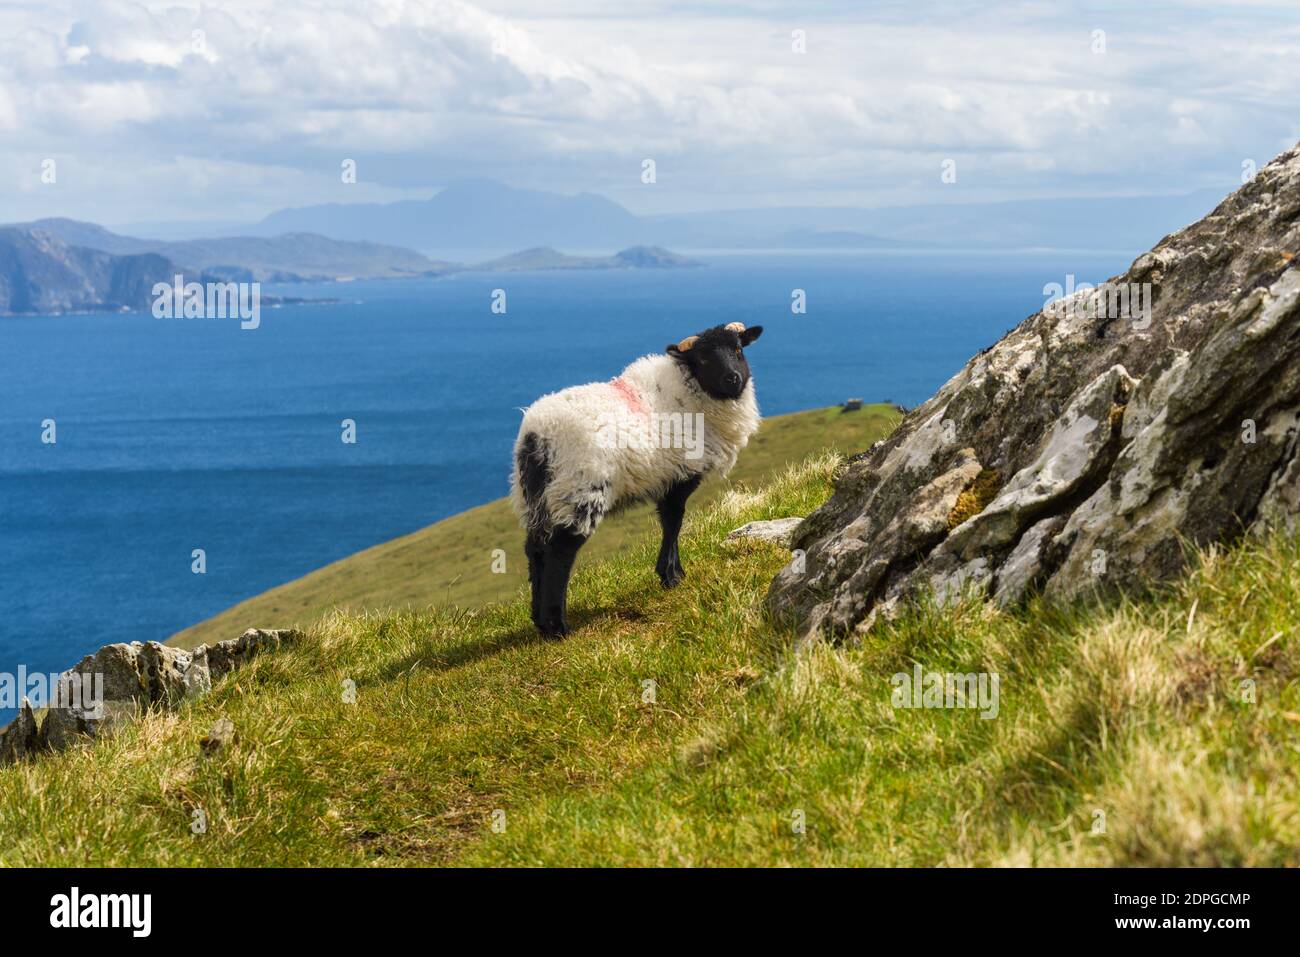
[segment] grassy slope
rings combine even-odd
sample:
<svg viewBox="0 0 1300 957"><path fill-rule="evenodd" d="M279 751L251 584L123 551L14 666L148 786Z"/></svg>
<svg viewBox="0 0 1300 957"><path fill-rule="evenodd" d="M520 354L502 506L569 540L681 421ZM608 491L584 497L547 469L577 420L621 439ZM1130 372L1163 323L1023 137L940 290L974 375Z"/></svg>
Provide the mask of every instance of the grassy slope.
<svg viewBox="0 0 1300 957"><path fill-rule="evenodd" d="M423 608L433 604L471 607L512 597L527 578L520 528L504 498L443 520L422 530L359 553L241 603L170 638L169 643L188 648L236 636L249 627L280 627L313 621L332 608L369 609ZM768 418L741 457L727 481L711 480L692 498L691 509L718 498L729 486L761 484L786 465L827 447L849 453L862 450L894 428L901 416L891 405L871 405L855 413L841 414L837 407ZM619 553L658 525L652 507L644 505L608 518L580 555L578 566ZM506 552L506 574L492 573L492 552L499 547Z"/></svg>
<svg viewBox="0 0 1300 957"><path fill-rule="evenodd" d="M763 543L722 544L725 531L745 521L806 511L826 496L834 461L822 457L755 492L736 491L689 517L682 548L689 578L673 593L660 590L650 568L654 540L579 571L571 594L577 633L559 644L535 639L522 597L473 612L330 615L297 648L259 659L177 714L153 714L104 743L0 771L0 861L10 864L834 864L1105 863L1128 864L1300 864L1297 743L1300 657L1294 634L1300 539L1281 536L1226 553L1210 552L1185 583L1143 601L1001 611L973 602L943 612L923 607L854 648L820 648L796 660L787 651L790 636L763 616L760 599L786 554ZM997 671L1002 678L999 716L984 721L972 710L893 710L888 676L915 663L940 671ZM231 718L240 738L224 751L205 756L199 742L217 717ZM206 833L190 833L196 807L207 814ZM1256 703L1240 698L1244 679L1255 681ZM356 703L343 701L344 680L356 682ZM796 811L807 819L804 834L791 827ZM1105 833L1091 832L1104 811Z"/></svg>

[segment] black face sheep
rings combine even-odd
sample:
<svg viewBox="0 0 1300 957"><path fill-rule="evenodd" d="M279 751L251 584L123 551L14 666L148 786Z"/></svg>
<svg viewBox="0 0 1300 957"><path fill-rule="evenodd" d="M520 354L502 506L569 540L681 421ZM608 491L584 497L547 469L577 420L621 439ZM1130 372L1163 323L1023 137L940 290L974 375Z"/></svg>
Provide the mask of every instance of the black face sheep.
<svg viewBox="0 0 1300 957"><path fill-rule="evenodd" d="M666 354L641 357L610 382L574 386L542 397L526 409L514 448L515 466L511 479L511 502L524 527L532 597L532 620L543 635L556 638L567 634L566 597L570 574L578 551L606 514L633 501L656 501L664 537L655 568L664 587L673 588L685 576L676 547L687 499L708 473L727 473L761 421L743 348L758 340L763 327L733 323L715 327L668 346Z"/></svg>

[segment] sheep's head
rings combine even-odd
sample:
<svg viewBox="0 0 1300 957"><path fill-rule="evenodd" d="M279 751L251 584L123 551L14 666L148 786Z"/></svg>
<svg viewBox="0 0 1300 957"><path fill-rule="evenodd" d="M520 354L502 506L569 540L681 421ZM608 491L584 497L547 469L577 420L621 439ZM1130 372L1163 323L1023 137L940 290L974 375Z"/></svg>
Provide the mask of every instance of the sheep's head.
<svg viewBox="0 0 1300 957"><path fill-rule="evenodd" d="M742 323L734 322L723 326L716 326L667 347L667 352L685 366L707 394L717 399L735 399L741 396L750 379L750 372L743 349L759 338L763 330L761 326L746 328Z"/></svg>

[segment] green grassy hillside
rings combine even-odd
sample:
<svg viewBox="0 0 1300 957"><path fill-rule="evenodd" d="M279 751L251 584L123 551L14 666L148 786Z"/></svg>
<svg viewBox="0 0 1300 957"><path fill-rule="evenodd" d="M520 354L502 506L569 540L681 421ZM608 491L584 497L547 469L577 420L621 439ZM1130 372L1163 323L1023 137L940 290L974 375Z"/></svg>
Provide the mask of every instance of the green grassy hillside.
<svg viewBox="0 0 1300 957"><path fill-rule="evenodd" d="M727 531L746 521L804 513L826 498L837 459L821 455L754 490L732 490L688 517L682 545L689 578L672 593L661 590L651 568L654 537L578 570L570 597L576 633L560 643L535 637L524 595L479 609L330 615L310 626L301 644L257 659L175 714L153 713L107 741L0 770L0 863L15 865L836 864L924 864L1300 865L1300 652L1295 639L1300 538L1281 536L1203 555L1187 581L1140 600L1062 607L1037 602L1011 612L972 602L945 611L922 606L855 646L790 653L791 634L762 614L766 585L789 556L772 544L722 542ZM932 670L1000 674L1000 707L992 720L963 709L895 709L890 677L917 664ZM204 735L222 717L232 720L238 739L223 748L203 748Z"/></svg>
<svg viewBox="0 0 1300 957"><path fill-rule="evenodd" d="M407 536L376 546L243 602L172 637L168 643L187 648L236 636L248 627L278 627L315 620L330 609L392 609L458 605L464 609L511 597L528 578L519 525L503 498L452 517ZM728 488L763 483L786 465L819 450L860 451L889 433L901 418L896 408L886 405L869 405L854 413L842 413L836 407L768 418L744 452L727 480L709 480L691 500L691 510L714 500ZM617 554L658 526L652 507L645 504L608 518L579 556L579 565ZM506 573L494 574L492 552L498 548L506 551Z"/></svg>

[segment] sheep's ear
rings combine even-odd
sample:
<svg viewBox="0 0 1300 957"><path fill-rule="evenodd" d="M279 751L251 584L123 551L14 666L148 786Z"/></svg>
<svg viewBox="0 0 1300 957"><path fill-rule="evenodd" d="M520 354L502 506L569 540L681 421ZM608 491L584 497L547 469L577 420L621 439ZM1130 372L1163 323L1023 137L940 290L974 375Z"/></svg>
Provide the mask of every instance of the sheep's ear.
<svg viewBox="0 0 1300 957"><path fill-rule="evenodd" d="M746 329L740 333L740 339L742 347L750 345L760 337L763 331L763 326L754 326Z"/></svg>

